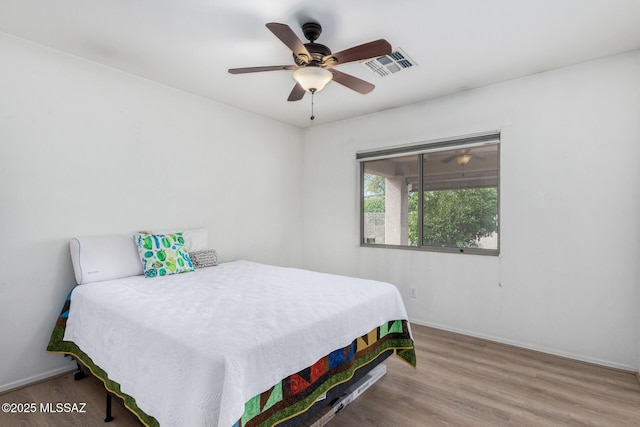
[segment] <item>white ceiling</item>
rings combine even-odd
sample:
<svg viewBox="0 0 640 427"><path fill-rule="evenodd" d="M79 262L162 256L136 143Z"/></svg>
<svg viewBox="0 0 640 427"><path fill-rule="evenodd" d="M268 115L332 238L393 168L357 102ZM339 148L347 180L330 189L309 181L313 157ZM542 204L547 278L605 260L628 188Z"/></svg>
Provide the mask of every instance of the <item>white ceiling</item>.
<svg viewBox="0 0 640 427"><path fill-rule="evenodd" d="M300 127L335 121L387 109L593 59L640 48L640 0L354 0L326 0L306 1L284 0L0 0L0 31L55 48L90 60L239 108ZM228 74L227 68L292 64L291 52L264 26L268 21L288 24L305 43L300 27L306 21L319 21L324 30L317 42L327 45L335 52L379 38L386 38L394 49L402 48L419 66L382 78L378 77L356 62L335 67L375 84L377 89L364 96L332 82L315 97L315 121L310 121L311 98L308 94L299 102L287 102L287 97L294 84L290 70L238 75Z"/></svg>

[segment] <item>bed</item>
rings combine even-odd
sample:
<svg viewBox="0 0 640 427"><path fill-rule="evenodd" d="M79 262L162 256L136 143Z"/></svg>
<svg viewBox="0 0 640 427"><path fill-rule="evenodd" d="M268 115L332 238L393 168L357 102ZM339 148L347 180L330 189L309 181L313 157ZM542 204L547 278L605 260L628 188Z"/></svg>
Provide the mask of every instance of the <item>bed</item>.
<svg viewBox="0 0 640 427"><path fill-rule="evenodd" d="M47 351L71 355L103 381L108 391L122 398L126 406L147 426L205 426L238 427L292 425L319 402L332 403L331 392L373 366L392 351L414 367L416 362L410 328L403 302L396 288L387 283L242 261L204 264L180 274L155 273L152 277L147 277L139 246L131 248L132 237L128 236L72 239L71 248L78 285L70 293L55 326ZM198 252L207 252L185 233L184 248L196 261ZM114 273L112 265L121 266L129 262L125 269ZM114 264L113 257L129 258ZM130 259L134 254L142 269ZM95 265L110 265L106 269Z"/></svg>

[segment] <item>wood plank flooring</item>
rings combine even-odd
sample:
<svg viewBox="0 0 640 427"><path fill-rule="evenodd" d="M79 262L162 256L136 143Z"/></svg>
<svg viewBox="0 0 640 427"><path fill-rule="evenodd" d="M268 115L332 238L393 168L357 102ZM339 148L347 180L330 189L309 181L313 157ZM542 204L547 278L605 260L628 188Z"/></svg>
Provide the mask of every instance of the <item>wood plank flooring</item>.
<svg viewBox="0 0 640 427"><path fill-rule="evenodd" d="M112 427L138 427L142 426L137 417L124 407L119 399L112 399L112 413L114 420L109 423L104 423L106 394L102 382L91 376L75 382L73 372L14 391L0 395L0 405L7 402L18 403L35 403L37 407L36 413L0 413L0 427L93 427L97 426ZM40 410L41 404L45 405L50 402L55 406L58 402L65 403L86 403L84 413L44 412Z"/></svg>
<svg viewBox="0 0 640 427"><path fill-rule="evenodd" d="M640 384L633 373L612 369L413 324L419 368L414 369L394 356L387 359L387 375L354 402L348 405L329 422L328 427L507 426L614 426L640 425ZM38 411L32 414L0 414L0 427L33 426L53 427L72 426L138 427L142 424L116 398L113 405L114 421L108 424L103 423L105 398L101 382L91 377L75 382L71 373L1 395L0 402L37 403ZM49 402L86 403L86 413L41 413L40 406Z"/></svg>
<svg viewBox="0 0 640 427"><path fill-rule="evenodd" d="M615 426L640 425L640 384L633 373L608 368L422 326L412 325L417 351L418 367L415 371L393 356L387 360L387 377L373 385L363 396L348 406L329 423L328 427L370 426L374 427L413 426Z"/></svg>

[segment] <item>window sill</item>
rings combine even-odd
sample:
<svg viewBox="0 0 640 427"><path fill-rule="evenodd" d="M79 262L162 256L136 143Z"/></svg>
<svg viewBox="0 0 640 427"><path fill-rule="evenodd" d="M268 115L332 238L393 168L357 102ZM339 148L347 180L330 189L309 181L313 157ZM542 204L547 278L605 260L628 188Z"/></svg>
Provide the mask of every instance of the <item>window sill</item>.
<svg viewBox="0 0 640 427"><path fill-rule="evenodd" d="M359 247L373 248L396 249L405 250L426 252L447 253L469 255L495 256L499 256L500 252L499 249L490 249L468 248L433 247L425 246L414 246L394 245L361 243Z"/></svg>

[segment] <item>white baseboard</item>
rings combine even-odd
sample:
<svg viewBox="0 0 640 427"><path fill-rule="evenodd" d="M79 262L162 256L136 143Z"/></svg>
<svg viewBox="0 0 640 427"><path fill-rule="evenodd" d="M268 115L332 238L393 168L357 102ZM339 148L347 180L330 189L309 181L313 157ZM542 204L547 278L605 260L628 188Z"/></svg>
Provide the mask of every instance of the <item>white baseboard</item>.
<svg viewBox="0 0 640 427"><path fill-rule="evenodd" d="M64 366L39 374L26 378L22 379L9 383L0 385L0 393L4 393L30 385L39 382L43 381L55 376L70 372L74 370L73 366L67 365L69 366Z"/></svg>
<svg viewBox="0 0 640 427"><path fill-rule="evenodd" d="M515 340L507 339L500 337L452 327L418 319L410 319L410 322L415 324L434 328L488 340L540 352L589 363L612 368L633 373L638 373L637 367L627 365L577 354L564 352Z"/></svg>

